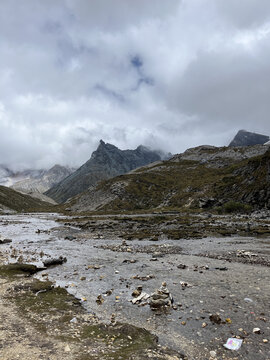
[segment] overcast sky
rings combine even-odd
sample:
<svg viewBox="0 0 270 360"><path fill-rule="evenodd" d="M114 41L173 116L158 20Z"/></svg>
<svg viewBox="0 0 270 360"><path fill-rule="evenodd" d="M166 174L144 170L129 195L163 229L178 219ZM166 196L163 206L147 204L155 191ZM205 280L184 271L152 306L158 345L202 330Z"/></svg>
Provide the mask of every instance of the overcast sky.
<svg viewBox="0 0 270 360"><path fill-rule="evenodd" d="M270 135L270 0L68 0L0 0L0 162L14 167L47 167L59 163L73 166L80 165L88 159L101 138L123 149L134 148L141 144L177 153L183 152L186 148L203 144L226 145L240 128Z"/></svg>

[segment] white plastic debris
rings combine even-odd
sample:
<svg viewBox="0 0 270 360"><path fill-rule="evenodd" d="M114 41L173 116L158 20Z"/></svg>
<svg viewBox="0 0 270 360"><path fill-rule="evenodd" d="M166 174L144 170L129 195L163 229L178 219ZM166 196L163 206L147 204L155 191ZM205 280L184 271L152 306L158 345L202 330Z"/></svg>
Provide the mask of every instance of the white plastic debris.
<svg viewBox="0 0 270 360"><path fill-rule="evenodd" d="M78 322L76 317L75 317L71 319L70 322L71 323L77 323Z"/></svg>
<svg viewBox="0 0 270 360"><path fill-rule="evenodd" d="M242 339L233 338L229 338L226 343L227 344L223 344L224 347L230 350L239 350L242 344Z"/></svg>
<svg viewBox="0 0 270 360"><path fill-rule="evenodd" d="M245 303L246 302L251 302L249 303L253 302L253 300L249 298L244 298Z"/></svg>

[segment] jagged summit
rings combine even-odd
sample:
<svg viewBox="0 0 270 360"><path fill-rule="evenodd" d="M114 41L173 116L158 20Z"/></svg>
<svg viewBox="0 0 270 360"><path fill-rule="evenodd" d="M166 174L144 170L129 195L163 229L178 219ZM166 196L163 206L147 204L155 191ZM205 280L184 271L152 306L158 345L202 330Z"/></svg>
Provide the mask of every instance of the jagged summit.
<svg viewBox="0 0 270 360"><path fill-rule="evenodd" d="M230 142L229 146L232 147L252 146L253 145L264 144L270 140L269 136L246 131L247 130L239 130L234 139Z"/></svg>
<svg viewBox="0 0 270 360"><path fill-rule="evenodd" d="M54 186L44 194L59 202L64 202L68 199L86 190L91 186L95 185L100 181L119 175L126 173L134 169L162 159L162 157L158 151L153 151L142 145L138 146L135 150L121 150L114 145L106 143L102 140L100 140L98 147L92 154L89 160L76 171L58 184Z"/></svg>

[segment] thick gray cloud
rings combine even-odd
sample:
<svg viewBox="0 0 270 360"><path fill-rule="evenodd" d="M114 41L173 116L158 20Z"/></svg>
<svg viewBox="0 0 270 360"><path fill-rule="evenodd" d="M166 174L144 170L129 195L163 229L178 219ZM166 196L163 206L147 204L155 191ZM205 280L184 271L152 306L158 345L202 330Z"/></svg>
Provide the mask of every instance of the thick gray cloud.
<svg viewBox="0 0 270 360"><path fill-rule="evenodd" d="M141 144L176 152L204 143L219 145L226 144L239 128L270 134L269 107L270 14L270 1L240 0L169 0L90 0L1 0L0 6L0 162L16 168L52 166L55 162L78 166L88 159L101 138L122 148L133 148Z"/></svg>

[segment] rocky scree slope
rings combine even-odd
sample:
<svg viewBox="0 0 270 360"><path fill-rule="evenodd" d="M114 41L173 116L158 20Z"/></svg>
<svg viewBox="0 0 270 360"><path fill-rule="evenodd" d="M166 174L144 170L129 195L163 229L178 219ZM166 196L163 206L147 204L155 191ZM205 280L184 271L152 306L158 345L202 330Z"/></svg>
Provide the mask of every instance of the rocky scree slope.
<svg viewBox="0 0 270 360"><path fill-rule="evenodd" d="M188 150L182 154L174 156L171 160L160 162L137 170L125 175L119 176L103 182L72 199L67 209L75 212L100 211L113 211L117 212L128 211L162 209L192 209L197 210L201 208L213 209L222 207L231 201L251 206L255 208L270 207L270 191L269 187L270 157L269 145L237 148L203 146Z"/></svg>
<svg viewBox="0 0 270 360"><path fill-rule="evenodd" d="M259 144L264 144L270 140L269 136L264 135L255 133L253 132L249 132L244 130L240 130L236 135L229 145L231 147L250 146L256 145Z"/></svg>
<svg viewBox="0 0 270 360"><path fill-rule="evenodd" d="M8 187L0 186L0 212L8 213L10 210L20 212L24 212L47 211L53 211L53 206L50 204L37 199L35 199L28 195L20 193Z"/></svg>
<svg viewBox="0 0 270 360"><path fill-rule="evenodd" d="M108 143L105 144L102 139L96 151L94 151L90 159L76 171L58 184L49 189L45 194L60 203L64 203L68 199L84 191L90 187L96 185L99 181L117 176L118 175L126 173L136 168L162 159L159 152L149 150L148 148L141 146L134 150L120 150L115 146Z"/></svg>

